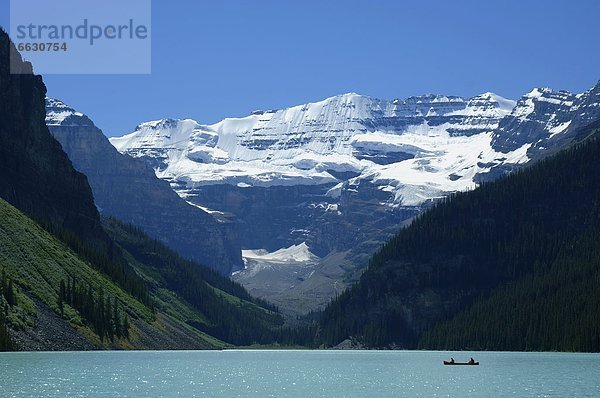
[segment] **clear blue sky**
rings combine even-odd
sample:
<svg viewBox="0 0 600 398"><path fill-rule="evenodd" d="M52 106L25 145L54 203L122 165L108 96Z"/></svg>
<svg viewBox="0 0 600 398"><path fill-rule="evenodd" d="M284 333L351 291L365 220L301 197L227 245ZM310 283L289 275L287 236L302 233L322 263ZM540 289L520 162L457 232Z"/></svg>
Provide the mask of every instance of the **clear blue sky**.
<svg viewBox="0 0 600 398"><path fill-rule="evenodd" d="M152 75L135 75L51 75L44 78L50 95L61 99L90 116L108 136L130 132L139 122L166 117L193 118L203 123L212 123L229 116L243 116L254 110L286 107L351 91L381 98L399 98L431 92L467 96L489 91L514 99L537 85L580 92L594 85L600 77L600 0L454 0L450 1L266 0L153 0ZM0 25L8 26L8 0L0 0Z"/></svg>

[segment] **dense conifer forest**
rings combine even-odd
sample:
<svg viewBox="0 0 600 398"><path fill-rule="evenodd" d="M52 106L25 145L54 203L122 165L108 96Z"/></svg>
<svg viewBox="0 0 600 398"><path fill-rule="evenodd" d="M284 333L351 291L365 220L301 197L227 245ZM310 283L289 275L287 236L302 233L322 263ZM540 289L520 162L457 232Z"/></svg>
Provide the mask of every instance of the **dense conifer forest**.
<svg viewBox="0 0 600 398"><path fill-rule="evenodd" d="M149 238L138 228L124 224L113 218L105 219L106 229L116 242L133 256L141 273L148 276L153 280L149 284L153 290L168 289L182 297L206 318L206 322L189 322L196 328L225 342L237 345L248 345L256 343L272 343L276 338L278 331L283 321L276 308L261 300L252 298L242 286L206 267L182 258L157 240Z"/></svg>
<svg viewBox="0 0 600 398"><path fill-rule="evenodd" d="M4 321L5 316L5 312L3 308L2 310L2 314L0 314L0 351L9 351L13 349L13 346L9 335Z"/></svg>
<svg viewBox="0 0 600 398"><path fill-rule="evenodd" d="M591 136L583 142L492 183L487 183L471 192L454 194L424 213L376 253L358 283L331 303L320 317L319 340L327 345L334 345L351 336L372 347L397 346L415 348L448 349L555 350L599 351L600 319L598 311L600 299L600 140L597 136L600 122L582 129L580 136Z"/></svg>
<svg viewBox="0 0 600 398"><path fill-rule="evenodd" d="M83 259L89 262L94 268L108 276L114 282L137 299L150 308L152 304L149 293L142 279L130 267L119 248L109 239L105 248L100 248L96 245L82 240L72 233L56 225L47 223L40 223L45 229L67 245Z"/></svg>
<svg viewBox="0 0 600 398"><path fill-rule="evenodd" d="M573 351L596 352L600 351L600 250L600 230L584 232L572 241L562 245L559 253L546 272L540 272L539 267L514 283L498 288L489 298L479 300L471 307L450 320L438 325L424 335L419 344L420 348L489 350L548 351Z"/></svg>
<svg viewBox="0 0 600 398"><path fill-rule="evenodd" d="M283 321L276 308L250 297L242 287L209 269L180 258L157 241L149 239L139 230L123 225L114 220L106 227L113 233L117 227L119 239L113 246L125 262L127 273L141 282L149 297L145 304L73 251L68 246L6 202L0 199L0 350L37 349L37 345L22 345L31 343L29 331L41 325L49 325L58 329L59 333L77 333L90 340L90 345L71 345L70 340L59 343L67 349L114 348L214 348L274 342Z"/></svg>
<svg viewBox="0 0 600 398"><path fill-rule="evenodd" d="M90 325L101 340L107 338L113 342L115 338L125 337L129 337L129 324L127 316L124 312L121 304L116 297L105 296L104 290L95 291L91 285L82 284L72 278L67 282L61 279L60 286L58 304L61 315L64 315L64 304L68 304L77 310L86 321Z"/></svg>

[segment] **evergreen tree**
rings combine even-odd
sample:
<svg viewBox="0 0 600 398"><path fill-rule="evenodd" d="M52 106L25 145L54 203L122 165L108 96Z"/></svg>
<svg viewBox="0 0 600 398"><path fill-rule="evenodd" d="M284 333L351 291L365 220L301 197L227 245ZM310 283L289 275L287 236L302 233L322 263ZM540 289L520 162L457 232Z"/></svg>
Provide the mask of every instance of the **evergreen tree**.
<svg viewBox="0 0 600 398"><path fill-rule="evenodd" d="M0 293L4 298L8 304L8 305L12 306L16 304L16 298L12 279L8 277L4 268L3 267L0 279Z"/></svg>
<svg viewBox="0 0 600 398"><path fill-rule="evenodd" d="M120 312L118 306L118 301L116 297L106 296L102 288L96 294L91 285L85 285L76 282L72 277L67 285L62 279L59 292L59 301L67 304L76 309L84 320L94 331L99 336L102 341L106 338L112 341L116 338L124 337L129 338L128 324L125 326L120 317Z"/></svg>
<svg viewBox="0 0 600 398"><path fill-rule="evenodd" d="M0 351L10 351L14 350L14 346L12 342L5 323L5 319L3 314L0 314Z"/></svg>

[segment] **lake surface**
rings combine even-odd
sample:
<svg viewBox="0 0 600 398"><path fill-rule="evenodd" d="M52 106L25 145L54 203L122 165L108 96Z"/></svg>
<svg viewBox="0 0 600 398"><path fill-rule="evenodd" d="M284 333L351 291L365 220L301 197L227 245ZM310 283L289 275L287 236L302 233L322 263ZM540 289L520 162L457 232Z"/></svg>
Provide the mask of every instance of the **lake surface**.
<svg viewBox="0 0 600 398"><path fill-rule="evenodd" d="M375 397L600 397L600 354L542 353L467 353L420 351L277 351L228 350L224 351L55 352L0 353L0 396L7 397ZM442 366L442 360L452 356L457 361L469 360L470 355L481 362L481 366Z"/></svg>

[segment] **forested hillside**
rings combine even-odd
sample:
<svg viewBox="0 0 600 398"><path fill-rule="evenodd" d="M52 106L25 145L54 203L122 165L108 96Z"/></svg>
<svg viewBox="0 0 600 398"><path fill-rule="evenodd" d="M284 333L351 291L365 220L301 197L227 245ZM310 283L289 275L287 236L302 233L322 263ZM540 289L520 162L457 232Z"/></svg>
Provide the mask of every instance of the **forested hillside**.
<svg viewBox="0 0 600 398"><path fill-rule="evenodd" d="M0 143L0 197L30 217L63 242L95 268L108 276L126 291L148 305L148 294L142 281L132 272L127 263L103 229L86 176L76 171L61 146L51 135L45 123L45 100L46 88L40 76L35 75L31 64L23 60L6 33L0 29ZM21 73L11 73L11 66Z"/></svg>
<svg viewBox="0 0 600 398"><path fill-rule="evenodd" d="M51 136L45 123L45 86L40 76L34 75L32 65L22 59L4 31L0 30L0 202L0 349L49 350L115 348L160 349L193 349L226 347L231 345L270 341L282 320L274 308L264 308L265 303L252 300L243 288L199 265L183 261L165 248L132 229L127 241L115 242L104 229L86 177L76 171L58 142ZM12 64L20 74L11 74L9 60Z"/></svg>
<svg viewBox="0 0 600 398"><path fill-rule="evenodd" d="M514 283L497 289L489 298L479 300L471 307L450 320L442 323L424 335L419 344L421 348L434 349L514 350L573 351L600 352L600 251L600 231L595 228L560 246L559 254L546 271L537 269Z"/></svg>
<svg viewBox="0 0 600 398"><path fill-rule="evenodd" d="M400 346L432 348L526 349L533 350L598 350L599 319L597 310L600 291L598 248L600 244L600 142L596 135L600 127L599 121L579 131L578 137L590 137L584 142L493 183L488 183L473 191L452 195L416 219L377 253L358 283L329 305L320 318L320 338L329 346L352 336L370 346Z"/></svg>
<svg viewBox="0 0 600 398"><path fill-rule="evenodd" d="M135 347L143 338L137 325L141 323L157 323L157 318L152 309L130 295L105 275L94 269L67 246L11 205L0 198L0 281L1 287L0 303L2 323L11 328L12 346L3 348L34 349L55 349L59 348L84 349L107 347ZM0 324L0 343L3 339L4 331Z"/></svg>
<svg viewBox="0 0 600 398"><path fill-rule="evenodd" d="M272 342L283 320L274 308L251 298L243 288L209 269L182 259L158 242L148 238L138 230L113 220L106 221L109 229L123 246L123 255L148 289L148 304L134 298L105 275L95 270L67 246L9 204L0 198L0 350L13 349L175 348L216 348L234 345Z"/></svg>
<svg viewBox="0 0 600 398"><path fill-rule="evenodd" d="M183 320L198 329L227 343L238 345L248 345L256 343L271 343L275 338L277 328L282 325L283 320L275 308L263 301L252 298L242 286L206 267L182 258L159 241L148 237L138 228L124 224L113 218L107 218L105 222L106 229L116 242L128 252L134 268L144 277L153 294L159 307L164 306L171 302L174 294L188 303L200 316ZM181 317L182 313L173 315Z"/></svg>

